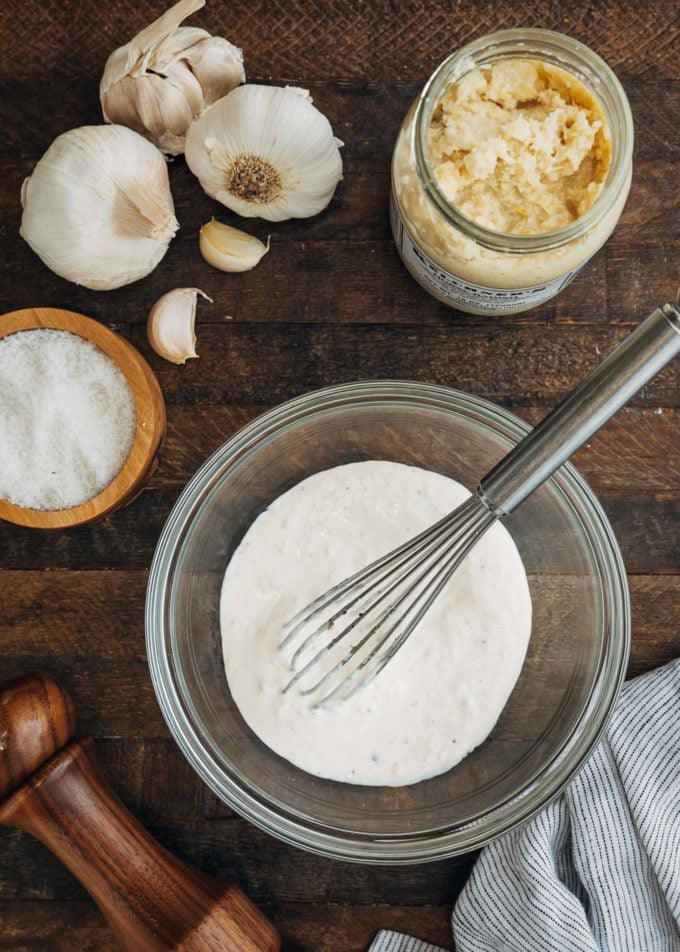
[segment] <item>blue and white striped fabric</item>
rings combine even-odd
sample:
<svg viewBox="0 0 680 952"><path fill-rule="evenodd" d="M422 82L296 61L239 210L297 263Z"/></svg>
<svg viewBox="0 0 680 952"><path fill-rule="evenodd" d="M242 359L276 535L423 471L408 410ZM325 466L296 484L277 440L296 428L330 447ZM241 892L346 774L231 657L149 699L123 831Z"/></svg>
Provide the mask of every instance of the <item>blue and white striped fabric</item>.
<svg viewBox="0 0 680 952"><path fill-rule="evenodd" d="M446 952L443 949L421 941L412 937L390 931L384 930L379 933L369 949L369 952Z"/></svg>
<svg viewBox="0 0 680 952"><path fill-rule="evenodd" d="M484 849L453 913L453 928L457 952L680 952L680 659L626 684L604 739L563 796L522 828L506 835ZM382 931L369 952L442 952L434 946Z"/></svg>

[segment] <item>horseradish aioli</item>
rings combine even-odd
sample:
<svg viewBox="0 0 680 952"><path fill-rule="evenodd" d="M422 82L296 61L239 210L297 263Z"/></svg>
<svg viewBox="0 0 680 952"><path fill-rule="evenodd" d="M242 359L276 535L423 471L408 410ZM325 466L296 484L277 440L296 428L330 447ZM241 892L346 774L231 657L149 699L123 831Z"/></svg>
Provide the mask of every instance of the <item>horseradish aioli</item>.
<svg viewBox="0 0 680 952"><path fill-rule="evenodd" d="M446 772L484 741L494 726L520 674L531 630L531 601L524 566L509 533L498 523L491 528L467 557L404 646L377 677L346 700L334 700L320 707L295 689L282 693L291 676L291 650L279 651L284 624L302 607L343 579L431 525L470 496L461 484L438 474L394 462L370 461L341 466L312 475L281 496L255 520L228 565L221 591L221 623L225 668L230 691L247 724L270 749L310 774L351 784L401 786Z"/></svg>

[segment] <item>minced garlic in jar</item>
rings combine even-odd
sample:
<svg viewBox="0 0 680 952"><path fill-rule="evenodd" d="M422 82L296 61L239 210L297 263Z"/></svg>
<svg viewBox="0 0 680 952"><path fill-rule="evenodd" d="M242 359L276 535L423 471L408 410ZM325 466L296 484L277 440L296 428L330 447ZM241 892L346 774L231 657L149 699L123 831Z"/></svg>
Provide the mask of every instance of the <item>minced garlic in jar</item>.
<svg viewBox="0 0 680 952"><path fill-rule="evenodd" d="M397 140L393 163L393 231L403 260L416 279L437 298L459 309L479 314L517 313L546 301L566 285L609 236L621 213L631 183L632 121L624 91L607 66L587 48L559 34L538 30L507 30L471 44L440 66L410 111Z"/></svg>

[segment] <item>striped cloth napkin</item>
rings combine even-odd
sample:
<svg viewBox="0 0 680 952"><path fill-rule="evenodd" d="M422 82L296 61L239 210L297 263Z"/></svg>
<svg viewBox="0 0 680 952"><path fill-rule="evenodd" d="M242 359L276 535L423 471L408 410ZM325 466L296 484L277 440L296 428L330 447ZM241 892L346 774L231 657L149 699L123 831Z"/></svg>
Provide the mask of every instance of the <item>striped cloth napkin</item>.
<svg viewBox="0 0 680 952"><path fill-rule="evenodd" d="M452 914L456 952L680 952L680 659L626 684L605 737L565 794L523 827L496 840L482 852ZM368 952L444 952L435 946L392 932L380 932Z"/></svg>

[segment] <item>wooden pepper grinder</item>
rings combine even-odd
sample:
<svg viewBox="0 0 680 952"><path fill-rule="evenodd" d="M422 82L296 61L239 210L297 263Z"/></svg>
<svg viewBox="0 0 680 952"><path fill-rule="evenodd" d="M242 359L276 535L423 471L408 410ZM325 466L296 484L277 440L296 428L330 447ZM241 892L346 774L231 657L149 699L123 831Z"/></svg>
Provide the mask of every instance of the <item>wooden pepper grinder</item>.
<svg viewBox="0 0 680 952"><path fill-rule="evenodd" d="M100 908L125 952L279 952L280 940L276 930L241 891L185 866L157 843L129 813L102 778L91 738L72 740L76 727L72 700L54 681L41 675L15 679L0 685L0 824L17 827L32 834L55 853L88 890Z"/></svg>

